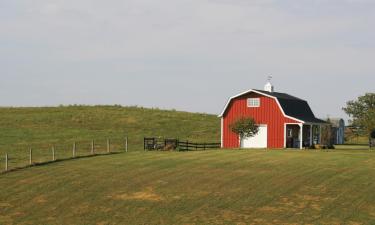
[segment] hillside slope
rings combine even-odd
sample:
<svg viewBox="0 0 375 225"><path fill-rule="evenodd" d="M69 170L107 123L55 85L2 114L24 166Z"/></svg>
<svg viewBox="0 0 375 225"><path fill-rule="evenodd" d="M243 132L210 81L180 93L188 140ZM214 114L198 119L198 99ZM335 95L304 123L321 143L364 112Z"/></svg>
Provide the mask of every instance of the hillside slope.
<svg viewBox="0 0 375 225"><path fill-rule="evenodd" d="M0 108L0 150L1 158L3 158L5 151L14 155L18 152L22 152L24 157L23 162L27 161L28 148L31 147L36 150L42 149L49 150L53 144L58 149L71 149L72 143L77 140L79 150L89 150L91 140L95 138L98 148L104 148L105 144L107 138L111 138L114 145L122 145L125 136L129 136L129 147L131 151L143 149L143 137L147 136L158 137L180 138L182 140L216 142L220 142L220 119L215 115L164 110L135 107L105 106L71 106L67 107L18 108Z"/></svg>

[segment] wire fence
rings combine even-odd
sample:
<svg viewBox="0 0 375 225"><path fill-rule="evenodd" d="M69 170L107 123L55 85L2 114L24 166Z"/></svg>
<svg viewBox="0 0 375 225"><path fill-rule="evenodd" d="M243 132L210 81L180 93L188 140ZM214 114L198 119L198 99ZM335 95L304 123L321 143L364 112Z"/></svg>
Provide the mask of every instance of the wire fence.
<svg viewBox="0 0 375 225"><path fill-rule="evenodd" d="M71 143L42 144L26 146L25 145L19 146L13 146L15 147L6 151L1 151L3 154L1 162L4 162L4 167L0 172L6 172L30 166L57 161L92 156L124 152L128 152L128 139L127 137L123 139L98 139L83 141L79 141Z"/></svg>

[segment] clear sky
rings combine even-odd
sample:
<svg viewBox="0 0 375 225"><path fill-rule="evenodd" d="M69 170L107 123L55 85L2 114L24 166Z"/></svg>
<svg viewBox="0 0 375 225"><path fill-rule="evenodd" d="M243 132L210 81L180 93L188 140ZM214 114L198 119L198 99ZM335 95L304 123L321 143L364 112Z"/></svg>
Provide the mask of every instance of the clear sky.
<svg viewBox="0 0 375 225"><path fill-rule="evenodd" d="M250 88L263 88L268 75L272 75L276 91L285 92L307 100L317 116L346 117L341 109L347 101L365 93L375 91L375 0L173 0L0 0L0 106L38 106L68 104L111 104L134 105L219 114L229 97Z"/></svg>

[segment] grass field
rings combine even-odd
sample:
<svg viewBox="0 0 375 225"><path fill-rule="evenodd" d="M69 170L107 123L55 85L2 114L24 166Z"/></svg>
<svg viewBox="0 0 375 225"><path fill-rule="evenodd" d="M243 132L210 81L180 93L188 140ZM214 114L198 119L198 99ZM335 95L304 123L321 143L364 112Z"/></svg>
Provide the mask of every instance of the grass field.
<svg viewBox="0 0 375 225"><path fill-rule="evenodd" d="M218 150L197 152L135 152L66 161L25 169L6 174L0 175L0 224L328 224L375 224L375 152L345 149L329 152L313 151Z"/></svg>
<svg viewBox="0 0 375 225"><path fill-rule="evenodd" d="M375 152L369 151L367 146L350 145L338 146L334 151L298 150L217 150L197 152L142 152L143 136L170 137L202 142L218 142L220 137L220 120L214 115L132 107L104 106L73 106L49 108L0 108L0 140L1 168L6 151L10 156L10 168L28 164L28 148L32 146L35 162L51 160L51 146L55 144L57 159L70 157L73 142L77 142L77 155L89 155L91 138L96 140L97 152L105 152L107 138L111 138L113 150L123 153L63 161L18 170L0 175L0 224L276 224L375 224ZM122 150L125 135L129 137L129 152L125 154Z"/></svg>
<svg viewBox="0 0 375 225"><path fill-rule="evenodd" d="M214 142L220 142L220 120L216 115L182 112L171 110L148 109L137 107L103 106L72 106L65 107L19 108L0 108L0 158L2 163L6 152L10 157L10 168L22 166L28 163L29 146L33 149L34 161L39 162L51 160L51 146L55 145L57 158L66 158L71 156L73 142L77 142L77 155L86 155L90 153L91 140L95 138L96 152L106 152L106 138L111 138L113 150L121 151L124 147L124 137L129 136L129 150L140 150L143 146L143 136L178 138L184 140Z"/></svg>

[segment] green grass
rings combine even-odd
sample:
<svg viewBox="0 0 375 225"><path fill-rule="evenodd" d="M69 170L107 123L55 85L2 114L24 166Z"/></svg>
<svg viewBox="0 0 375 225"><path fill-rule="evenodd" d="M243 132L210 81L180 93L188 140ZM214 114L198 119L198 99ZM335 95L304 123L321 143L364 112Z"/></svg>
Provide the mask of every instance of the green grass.
<svg viewBox="0 0 375 225"><path fill-rule="evenodd" d="M358 151L365 150L370 150L369 146L365 144L356 144L358 145L352 144L346 144L344 145L337 145L334 147L338 150L352 150L356 151L360 150ZM373 147L371 150L375 150Z"/></svg>
<svg viewBox="0 0 375 225"><path fill-rule="evenodd" d="M355 150L334 150L330 152L289 150L285 151L241 150L218 150L214 151L190 152L135 152L65 161L29 168L0 175L0 224L328 224L375 224L375 152Z"/></svg>
<svg viewBox="0 0 375 225"><path fill-rule="evenodd" d="M132 152L63 161L22 169L0 175L0 224L302 224L375 224L375 151L369 151L367 146L345 145L329 151L305 150L266 151L262 150L220 150L196 152L142 152L144 136L174 137L195 141L218 142L220 137L220 120L214 115L132 107L102 106L93 107L83 106L48 108L0 108L0 141L1 167L3 167L3 157L6 151L10 156L10 168L24 166L28 161L28 148L33 147L34 161L39 162L51 160L51 146L55 145L57 159L68 158L71 154L72 143L77 141L79 157L90 153L90 139L96 139L98 153L105 152L107 138L111 138L114 151L122 151L125 136L129 136L129 147Z"/></svg>
<svg viewBox="0 0 375 225"><path fill-rule="evenodd" d="M158 137L179 138L183 140L215 142L220 142L220 121L216 115L182 112L171 110L148 109L137 107L101 106L71 106L66 107L20 108L0 108L0 158L2 163L6 152L10 157L10 168L22 166L28 163L29 146L33 148L34 161L40 162L52 159L51 147L55 144L57 158L66 158L71 156L73 142L77 142L77 155L86 155L90 153L91 140L96 139L96 152L106 152L106 139L111 137L113 150L121 151L124 147L124 137L129 136L129 150L139 150L143 148L143 137L148 136Z"/></svg>
<svg viewBox="0 0 375 225"><path fill-rule="evenodd" d="M351 137L346 137L347 140L345 142L346 144L353 145L368 145L369 143L369 138L366 136L360 136L356 137L350 136Z"/></svg>

